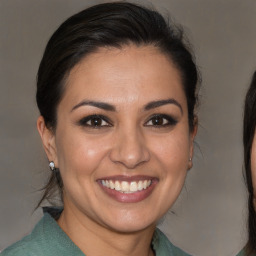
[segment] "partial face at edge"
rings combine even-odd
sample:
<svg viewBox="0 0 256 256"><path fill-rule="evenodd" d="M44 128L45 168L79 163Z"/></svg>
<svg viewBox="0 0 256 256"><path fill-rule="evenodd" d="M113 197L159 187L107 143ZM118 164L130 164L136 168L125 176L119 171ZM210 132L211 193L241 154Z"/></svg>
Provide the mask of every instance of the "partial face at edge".
<svg viewBox="0 0 256 256"><path fill-rule="evenodd" d="M254 191L254 196L256 199L256 134L254 134L254 137L252 145L251 154L251 168L252 176L252 180Z"/></svg>
<svg viewBox="0 0 256 256"><path fill-rule="evenodd" d="M56 165L60 170L64 185L64 209L70 208L85 218L107 228L123 232L137 231L155 224L167 211L177 198L183 186L187 171L191 164L189 160L193 153L193 141L196 131L190 133L188 118L187 101L182 87L180 74L167 57L162 54L155 48L150 46L144 47L128 46L122 49L101 49L96 53L89 55L71 71L64 96L58 107L56 133L42 137L49 160L54 160Z"/></svg>

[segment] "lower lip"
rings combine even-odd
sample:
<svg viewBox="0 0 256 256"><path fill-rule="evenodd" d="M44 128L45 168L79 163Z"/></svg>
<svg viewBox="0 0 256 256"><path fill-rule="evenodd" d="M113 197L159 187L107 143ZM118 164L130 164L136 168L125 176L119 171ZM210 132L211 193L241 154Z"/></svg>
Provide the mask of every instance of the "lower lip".
<svg viewBox="0 0 256 256"><path fill-rule="evenodd" d="M151 185L147 188L140 191L135 192L131 193L123 193L119 191L112 189L110 189L102 185L100 181L98 183L105 193L112 198L119 202L126 203L136 203L144 200L148 197L149 197L155 187L157 183L157 181L152 180L152 181Z"/></svg>

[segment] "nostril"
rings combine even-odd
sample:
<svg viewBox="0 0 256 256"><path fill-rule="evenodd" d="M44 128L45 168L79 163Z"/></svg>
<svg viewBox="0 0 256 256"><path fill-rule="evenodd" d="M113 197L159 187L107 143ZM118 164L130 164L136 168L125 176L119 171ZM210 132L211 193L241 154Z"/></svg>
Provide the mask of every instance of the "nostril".
<svg viewBox="0 0 256 256"><path fill-rule="evenodd" d="M139 140L134 138L135 139L128 138L125 142L124 138L123 140L118 142L116 146L113 146L113 147L111 151L110 156L111 161L125 165L128 169L134 168L141 164L146 162L149 161L150 157L149 151L147 148L145 143Z"/></svg>

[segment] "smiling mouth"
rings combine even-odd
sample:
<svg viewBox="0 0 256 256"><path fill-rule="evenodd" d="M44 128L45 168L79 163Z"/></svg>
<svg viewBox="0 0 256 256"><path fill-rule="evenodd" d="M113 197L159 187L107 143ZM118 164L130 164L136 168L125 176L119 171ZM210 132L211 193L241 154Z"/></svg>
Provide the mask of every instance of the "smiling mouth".
<svg viewBox="0 0 256 256"><path fill-rule="evenodd" d="M102 186L107 188L111 190L115 190L119 192L127 194L132 193L138 192L144 190L146 190L152 184L152 180L146 180L132 181L130 182L126 181L122 181L114 180L116 181L110 180L102 180L100 181L102 185Z"/></svg>

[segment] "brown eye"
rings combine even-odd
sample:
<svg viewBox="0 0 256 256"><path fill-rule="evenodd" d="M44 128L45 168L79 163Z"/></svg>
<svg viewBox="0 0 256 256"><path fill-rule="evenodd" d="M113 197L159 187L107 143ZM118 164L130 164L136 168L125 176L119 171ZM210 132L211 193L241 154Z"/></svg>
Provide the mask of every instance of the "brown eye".
<svg viewBox="0 0 256 256"><path fill-rule="evenodd" d="M145 125L147 126L162 127L175 125L177 122L178 121L171 116L163 114L158 114L153 116L147 121Z"/></svg>
<svg viewBox="0 0 256 256"><path fill-rule="evenodd" d="M151 121L152 125L157 126L158 125L162 125L168 122L164 122L167 121L161 116L156 116L152 118Z"/></svg>
<svg viewBox="0 0 256 256"><path fill-rule="evenodd" d="M93 128L98 128L112 126L110 122L108 121L106 117L99 115L91 115L87 117L86 117L79 121L79 125L84 126L90 127Z"/></svg>
<svg viewBox="0 0 256 256"><path fill-rule="evenodd" d="M103 121L104 122L101 118L97 117L95 117L93 118L87 122L89 125L94 126L102 126Z"/></svg>

